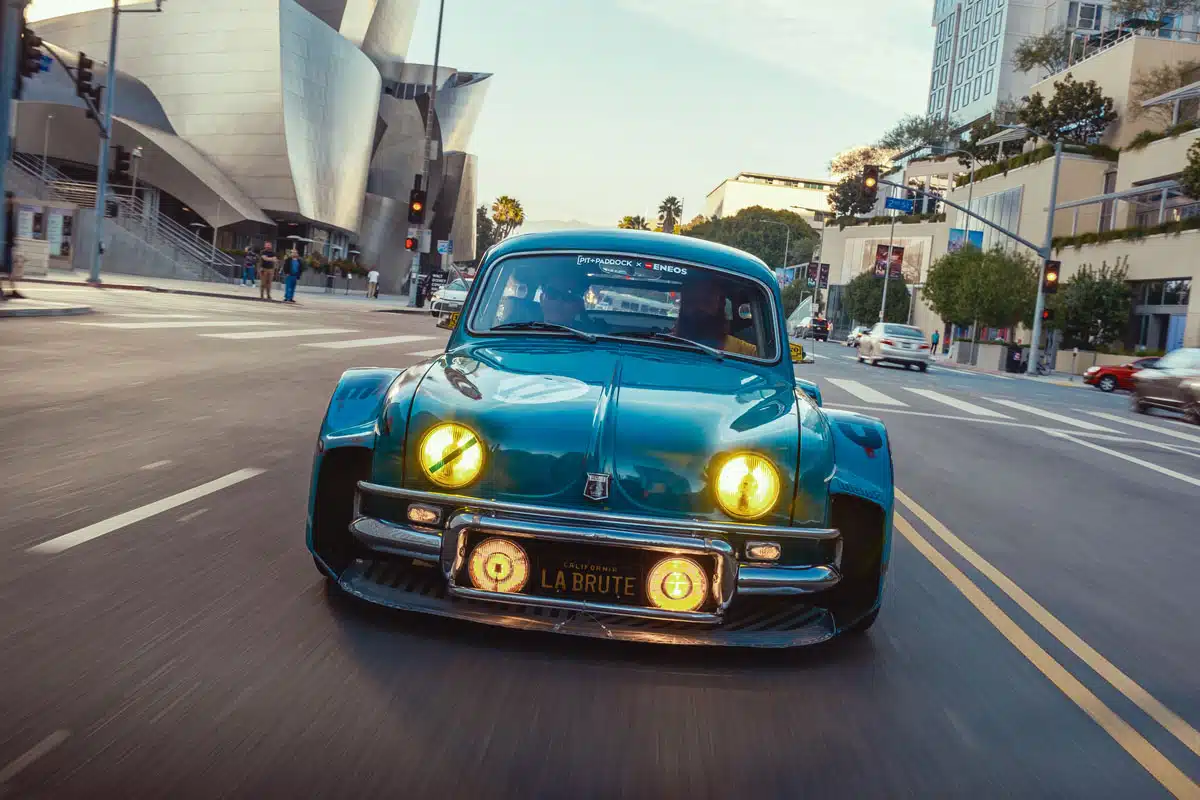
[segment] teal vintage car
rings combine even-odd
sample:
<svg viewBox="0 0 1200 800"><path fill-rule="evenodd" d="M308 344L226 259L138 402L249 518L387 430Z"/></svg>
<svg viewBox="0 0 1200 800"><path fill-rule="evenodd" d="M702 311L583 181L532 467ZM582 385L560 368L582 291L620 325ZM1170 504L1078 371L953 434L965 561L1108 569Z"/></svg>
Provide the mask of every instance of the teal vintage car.
<svg viewBox="0 0 1200 800"><path fill-rule="evenodd" d="M818 387L793 375L803 347L788 340L778 283L764 262L736 249L682 236L629 231L592 230L521 235L488 250L461 312L441 323L452 330L444 354L409 367L349 369L341 376L321 425L313 466L306 541L319 570L343 592L386 606L516 628L660 643L785 647L813 643L870 627L878 615L890 552L894 478L890 446L883 423L868 416L822 408Z"/></svg>

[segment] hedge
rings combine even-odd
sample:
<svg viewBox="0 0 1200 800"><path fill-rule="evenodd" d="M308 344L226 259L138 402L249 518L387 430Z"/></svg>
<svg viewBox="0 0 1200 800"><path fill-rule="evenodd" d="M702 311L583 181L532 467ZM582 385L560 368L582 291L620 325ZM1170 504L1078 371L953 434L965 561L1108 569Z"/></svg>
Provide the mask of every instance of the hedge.
<svg viewBox="0 0 1200 800"><path fill-rule="evenodd" d="M1054 155L1054 146L1048 144L977 170L973 176L976 182L1001 174L1006 174L1011 170L1041 162ZM1105 145L1082 145L1064 144L1064 153L1084 154L1102 160L1116 162L1119 157L1119 151ZM967 174L956 177L956 188L970 184L971 175Z"/></svg>
<svg viewBox="0 0 1200 800"><path fill-rule="evenodd" d="M1086 245L1122 240L1129 241L1137 241L1151 236L1169 234L1177 236L1184 231L1200 229L1200 217L1191 217L1186 219L1145 227L1134 227L1087 233L1063 237L1054 237L1053 246L1056 252L1067 246L1079 249Z"/></svg>

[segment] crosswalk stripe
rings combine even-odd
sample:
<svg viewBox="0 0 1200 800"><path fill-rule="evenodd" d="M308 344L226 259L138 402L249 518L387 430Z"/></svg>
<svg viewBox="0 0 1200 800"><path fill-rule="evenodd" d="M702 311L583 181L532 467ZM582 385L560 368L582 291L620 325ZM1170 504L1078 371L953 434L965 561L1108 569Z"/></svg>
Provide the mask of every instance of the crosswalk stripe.
<svg viewBox="0 0 1200 800"><path fill-rule="evenodd" d="M1093 416L1126 425L1158 433L1190 442L1200 443L1200 436L1191 435L1141 421L1103 412L1085 412Z"/></svg>
<svg viewBox="0 0 1200 800"><path fill-rule="evenodd" d="M445 352L445 348L440 348L429 350L412 352L405 355L425 357L432 357L441 355Z"/></svg>
<svg viewBox="0 0 1200 800"><path fill-rule="evenodd" d="M111 316L123 318L158 319L202 319L204 315L194 314L156 313L118 313Z"/></svg>
<svg viewBox="0 0 1200 800"><path fill-rule="evenodd" d="M426 340L434 338L430 336L412 335L402 335L398 336L357 339L333 342L305 343L302 346L327 349L345 349L386 345L391 344L398 344Z"/></svg>
<svg viewBox="0 0 1200 800"><path fill-rule="evenodd" d="M279 326L285 324L280 322L221 320L168 320L156 322L104 323L96 322L82 322L66 323L85 326L127 330L134 330L184 328L246 327L261 326Z"/></svg>
<svg viewBox="0 0 1200 800"><path fill-rule="evenodd" d="M204 337L236 340L251 339L262 339L285 338L297 336L308 336L352 333L357 332L353 329L325 328L314 328L312 329L277 329L262 331L246 331L227 333L199 334Z"/></svg>
<svg viewBox="0 0 1200 800"><path fill-rule="evenodd" d="M1012 417L978 405L929 389L905 387L906 391L910 392L942 404L976 416L997 419L1012 419Z"/></svg>
<svg viewBox="0 0 1200 800"><path fill-rule="evenodd" d="M1001 398L984 398L991 402L1051 420L1082 430L1110 433L1117 433L1113 429L1069 417L1032 406Z"/></svg>
<svg viewBox="0 0 1200 800"><path fill-rule="evenodd" d="M870 404L901 407L905 407L909 404L895 399L860 382L852 380L829 378L825 378L826 381L853 395L859 399Z"/></svg>

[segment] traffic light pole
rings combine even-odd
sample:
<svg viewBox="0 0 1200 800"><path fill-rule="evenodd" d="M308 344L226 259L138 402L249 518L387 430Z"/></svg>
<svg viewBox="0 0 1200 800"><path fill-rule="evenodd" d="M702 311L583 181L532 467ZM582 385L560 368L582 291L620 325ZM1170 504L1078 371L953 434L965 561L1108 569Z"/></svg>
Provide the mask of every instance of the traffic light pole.
<svg viewBox="0 0 1200 800"><path fill-rule="evenodd" d="M885 265L884 284L879 318L879 322L885 322L885 312L886 306L894 243L894 235L896 215L894 214L892 218L889 242Z"/></svg>
<svg viewBox="0 0 1200 800"><path fill-rule="evenodd" d="M0 21L0 199L6 198L6 180L7 166L12 154L12 140L10 133L16 83L18 79L18 55L21 50L20 35L24 13L25 0L3 0L3 15ZM0 242L6 241L7 213L0 213Z"/></svg>
<svg viewBox="0 0 1200 800"><path fill-rule="evenodd" d="M101 125L97 173L94 238L91 260L91 267L88 282L95 284L99 284L105 222L108 164L113 126L114 95L116 70L115 65L117 46L119 13L118 0L113 1L108 58L106 65L105 108L103 125Z"/></svg>
<svg viewBox="0 0 1200 800"><path fill-rule="evenodd" d="M1047 229L1044 246L1041 252L1043 259L1038 271L1037 292L1032 329L1030 355L1026 369L1026 374L1035 375L1037 370L1039 347L1042 324L1042 315L1045 305L1044 279L1046 262L1052 255L1054 224L1057 207L1057 195L1063 145L1061 138L1055 144L1054 159L1048 207Z"/></svg>
<svg viewBox="0 0 1200 800"><path fill-rule="evenodd" d="M430 97L425 120L425 135L423 159L423 188L426 194L425 220L422 224L422 229L429 227L430 213L428 206L432 182L430 175L432 160L430 151L433 138L433 123L437 91L441 40L445 0L440 0L439 7L432 80L431 79ZM423 259L420 243L425 238L418 233L418 246L410 272L409 290L410 306L415 305L417 294L417 286L420 278Z"/></svg>

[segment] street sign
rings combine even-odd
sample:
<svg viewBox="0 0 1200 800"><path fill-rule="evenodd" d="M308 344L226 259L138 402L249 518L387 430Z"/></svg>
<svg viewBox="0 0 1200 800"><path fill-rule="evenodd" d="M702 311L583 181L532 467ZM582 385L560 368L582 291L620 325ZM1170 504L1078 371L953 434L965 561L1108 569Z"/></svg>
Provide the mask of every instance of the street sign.
<svg viewBox="0 0 1200 800"><path fill-rule="evenodd" d="M422 229L420 232L419 252L424 253L429 253L431 248L431 231L427 229Z"/></svg>
<svg viewBox="0 0 1200 800"><path fill-rule="evenodd" d="M453 244L452 240L438 240L437 245L437 252L442 255L453 254Z"/></svg>
<svg viewBox="0 0 1200 800"><path fill-rule="evenodd" d="M48 54L42 54L39 67L41 72L49 72L53 63L53 58Z"/></svg>
<svg viewBox="0 0 1200 800"><path fill-rule="evenodd" d="M895 197L888 197L885 201L885 209L892 210L898 210L908 214L912 214L914 209L914 200Z"/></svg>

